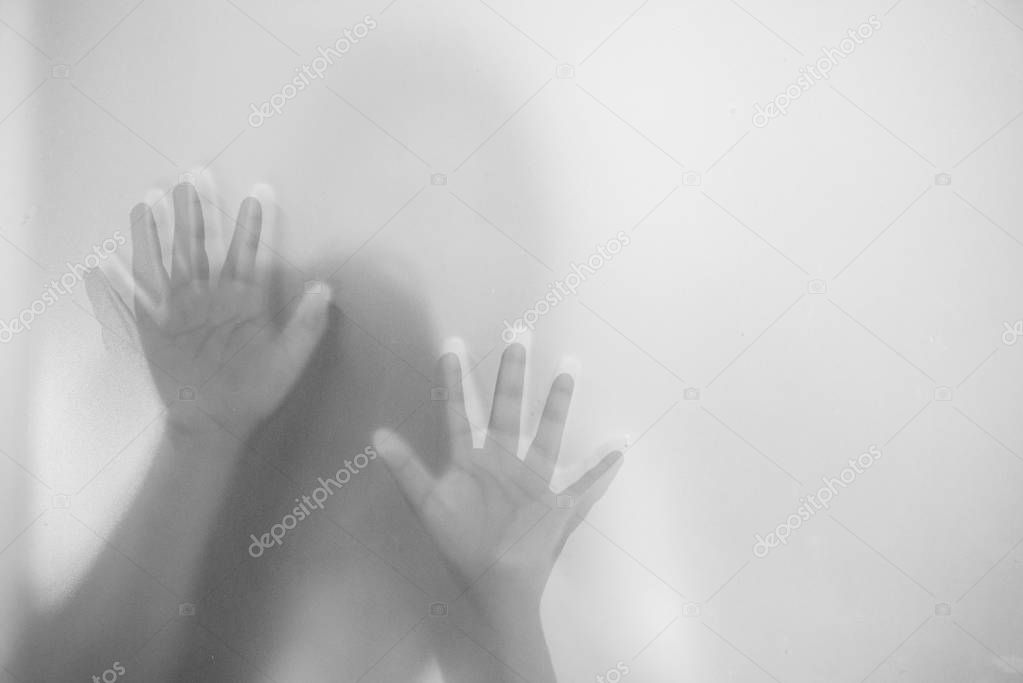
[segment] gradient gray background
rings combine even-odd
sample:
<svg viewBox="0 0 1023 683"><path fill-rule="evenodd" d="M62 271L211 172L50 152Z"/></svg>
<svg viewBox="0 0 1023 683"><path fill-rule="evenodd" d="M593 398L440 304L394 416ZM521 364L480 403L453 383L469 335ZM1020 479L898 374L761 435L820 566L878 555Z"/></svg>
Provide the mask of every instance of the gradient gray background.
<svg viewBox="0 0 1023 683"><path fill-rule="evenodd" d="M177 594L173 568L153 568L153 594L128 598L166 601L167 622L135 625L125 637L126 680L158 657L165 629L190 628L208 649L259 667L250 680L313 680L327 670L339 680L433 680L423 649L447 625L426 615L427 605L451 593L385 470L376 465L268 560L244 557L245 534L267 528L291 499L366 445L371 428L382 423L415 434L429 398L431 361L448 335L465 339L483 397L493 381L504 327L620 229L633 243L539 322L532 344L530 421L563 354L573 354L582 366L558 483L568 483L608 444L627 435L631 446L617 480L567 547L544 599L544 620L560 681L591 681L623 660L633 681L1023 681L1023 344L1003 343L1004 324L1023 319L1023 5L1017 0L596 2L491 0L273 3L268 0L106 0L88 3L5 0L0 9L0 262L7 277L0 318L11 319L66 267L126 224L131 205L198 166L209 221L228 224L249 186L264 181L275 187L282 221L264 237L264 256L288 272L293 288L313 277L330 279L342 312L328 355L251 457L208 570L208 595ZM5 614L15 614L24 581L46 603L64 594L95 556L143 474L159 408L136 352L106 336L81 286L0 351L8 386L0 442L0 566ZM368 13L380 26L265 126L248 126L249 105L267 100L324 46ZM870 444L881 447L883 458L765 559L753 558L754 533L767 533ZM765 128L752 125L752 113L873 14L883 27ZM212 261L222 257L224 234L213 229ZM489 657L468 638L458 639L467 656ZM196 617L177 616L182 602L198 603Z"/></svg>

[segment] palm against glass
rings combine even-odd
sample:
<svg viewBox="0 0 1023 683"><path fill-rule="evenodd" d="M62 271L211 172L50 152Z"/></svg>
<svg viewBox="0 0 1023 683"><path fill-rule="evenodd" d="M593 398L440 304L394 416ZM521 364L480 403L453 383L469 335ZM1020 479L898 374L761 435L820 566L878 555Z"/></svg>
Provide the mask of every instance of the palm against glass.
<svg viewBox="0 0 1023 683"><path fill-rule="evenodd" d="M135 325L158 392L172 414L189 411L189 404L180 399L194 400L211 418L245 432L274 410L294 384L326 328L329 293L325 284L308 289L288 322L280 328L273 324L268 285L255 263L262 222L262 207L255 197L246 198L241 205L234 234L217 284L210 284L210 267L205 248L205 227L199 195L191 184L181 183L173 191L175 221L170 275L165 270L152 208L143 202L132 210L133 274L135 285Z"/></svg>
<svg viewBox="0 0 1023 683"><path fill-rule="evenodd" d="M464 581L471 584L489 570L535 591L541 591L567 538L608 487L622 453L612 452L558 497L549 488L556 465L574 385L571 375L559 374L551 387L536 436L523 462L517 456L526 354L522 346L514 343L502 355L486 441L481 449L474 448L465 408L460 363L456 354L445 354L437 364L437 383L447 391L437 426L450 456L448 469L434 477L411 447L394 433L383 429L375 434L374 443L410 503L448 561Z"/></svg>

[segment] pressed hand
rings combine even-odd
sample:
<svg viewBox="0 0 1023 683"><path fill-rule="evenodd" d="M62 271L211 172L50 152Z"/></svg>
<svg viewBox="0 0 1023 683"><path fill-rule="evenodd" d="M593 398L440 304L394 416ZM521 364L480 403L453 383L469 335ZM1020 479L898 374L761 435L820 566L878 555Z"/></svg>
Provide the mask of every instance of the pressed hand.
<svg viewBox="0 0 1023 683"><path fill-rule="evenodd" d="M489 571L538 597L567 538L609 485L622 453L611 453L559 496L550 490L574 386L571 375L559 374L551 387L535 438L523 462L517 457L526 355L524 347L514 343L502 354L488 430L483 448L474 448L464 400L459 356L448 353L437 364L437 384L446 390L437 425L442 437L434 441L446 449L447 469L436 476L428 470L420 456L395 433L380 429L374 437L375 445L408 500L450 564L468 585Z"/></svg>
<svg viewBox="0 0 1023 683"><path fill-rule="evenodd" d="M279 405L300 375L326 327L330 292L324 283L307 289L286 325L274 324L267 279L255 263L262 222L262 207L257 199L249 196L241 204L233 237L217 283L210 283L210 267L205 247L205 230L201 203L195 187L185 182L173 190L174 220L171 274L166 273L152 207L140 202L131 212L135 296L135 324L155 385L172 418L188 421L195 406L232 431L247 432Z"/></svg>

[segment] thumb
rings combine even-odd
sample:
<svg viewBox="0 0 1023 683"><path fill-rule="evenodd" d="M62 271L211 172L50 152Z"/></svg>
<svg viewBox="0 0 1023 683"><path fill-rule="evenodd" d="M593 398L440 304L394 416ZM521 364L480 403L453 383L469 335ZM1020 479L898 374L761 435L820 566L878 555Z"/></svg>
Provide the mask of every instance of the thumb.
<svg viewBox="0 0 1023 683"><path fill-rule="evenodd" d="M130 310L119 293L101 270L96 268L85 271L84 282L87 296L102 327L102 337L106 348L116 348L123 349L127 345L139 346L139 341L134 318Z"/></svg>
<svg viewBox="0 0 1023 683"><path fill-rule="evenodd" d="M435 486L435 480L409 444L397 433L388 429L378 429L373 436L374 447L384 461L408 501L418 511Z"/></svg>
<svg viewBox="0 0 1023 683"><path fill-rule="evenodd" d="M320 282L310 282L307 286L292 316L281 332L281 342L284 351L291 361L303 368L327 328L329 307L331 299L331 290L327 284Z"/></svg>
<svg viewBox="0 0 1023 683"><path fill-rule="evenodd" d="M569 508L564 510L562 517L565 524L561 546L579 525L595 504L605 493L618 472L624 460L622 451L615 451L608 454L560 495L568 498Z"/></svg>

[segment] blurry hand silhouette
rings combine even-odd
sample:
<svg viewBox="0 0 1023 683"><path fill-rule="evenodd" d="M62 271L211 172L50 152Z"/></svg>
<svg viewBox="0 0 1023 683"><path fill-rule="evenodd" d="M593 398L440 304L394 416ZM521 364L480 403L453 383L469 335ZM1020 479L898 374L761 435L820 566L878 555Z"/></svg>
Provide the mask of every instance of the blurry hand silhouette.
<svg viewBox="0 0 1023 683"><path fill-rule="evenodd" d="M526 352L521 344L512 344L502 354L486 437L481 448L474 447L464 396L461 364L457 354L447 353L437 362L438 438L428 442L440 452L429 453L388 430L377 430L372 441L406 498L462 585L467 619L475 622L506 660L516 662L535 681L553 681L555 677L540 618L540 600L552 570L568 538L609 485L622 461L621 452L610 453L559 495L551 490L574 388L573 376L562 374L554 379L534 438L523 460L518 457ZM157 392L167 409L168 436L159 448L168 455L206 458L221 452L239 453L244 449L203 426L215 421L237 435L247 435L283 401L305 367L326 328L330 295L326 285L309 286L283 325L276 318L270 281L255 263L263 217L261 203L252 196L242 202L230 246L216 282L212 282L201 202L195 187L184 182L173 190L174 220L171 272L167 274L152 207L142 202L131 211L133 308L109 287L106 294L141 345ZM129 545L144 545L148 528L161 525L176 542L177 559L193 573L199 565L203 539L189 531L197 518L213 520L219 492L233 477L229 458L212 470L196 470L186 482L165 457L156 459L165 465L152 471L129 519L137 522L121 531ZM180 501L172 518L144 507L153 501ZM426 456L443 465L438 473L428 469ZM160 548L153 547L146 552L159 556ZM182 430L193 438L177 439Z"/></svg>
<svg viewBox="0 0 1023 683"><path fill-rule="evenodd" d="M487 572L537 596L543 589L563 545L590 508L603 494L621 462L621 452L612 452L559 495L550 490L574 387L574 379L566 373L558 376L551 387L537 432L523 461L517 456L526 355L523 345L513 344L507 348L501 359L487 434L482 448L474 448L465 405L459 357L451 352L437 362L437 386L443 388L445 397L438 426L448 466L439 476L429 472L420 454L393 432L380 429L373 438L376 447L418 516L460 578L469 585Z"/></svg>
<svg viewBox="0 0 1023 683"><path fill-rule="evenodd" d="M142 598L152 595L152 575L158 574L186 595L196 587L226 490L236 481L247 438L261 420L273 412L290 392L326 329L330 295L326 285L309 286L284 324L280 324L274 304L276 288L256 260L263 217L261 202L251 196L242 202L230 246L216 282L212 282L201 202L195 187L185 182L173 189L174 219L170 274L166 270L152 207L143 202L132 209L132 274L121 274L124 286L134 291L134 306L129 306L100 270L88 274L86 282L97 316L106 317L105 332L115 325L141 348L157 393L166 408L159 425L160 437L144 477L103 548L103 554L57 609L33 616L26 628L28 646L19 651L16 666L32 680L72 680L81 674L83 661L111 662L124 655L118 634L130 633L137 625L166 620L164 601ZM98 610L97 596L109 596L107 629L89 629L74 646L54 655L51 635L68 623L82 623ZM171 657L147 670L146 680L178 681L178 659ZM186 633L168 635L167 650L183 652L190 642ZM123 562L126 551L136 560Z"/></svg>
<svg viewBox="0 0 1023 683"><path fill-rule="evenodd" d="M141 202L131 211L135 296L134 317L138 335L158 392L168 409L170 420L190 421L190 399L208 416L238 433L247 433L281 403L301 373L326 328L330 289L320 283L306 289L290 319L282 326L275 323L267 276L255 265L262 223L262 206L254 196L241 203L233 236L217 283L210 282L210 266L205 247L205 228L200 198L194 186L184 182L173 190L174 220L171 274L166 272L152 208Z"/></svg>
<svg viewBox="0 0 1023 683"><path fill-rule="evenodd" d="M573 377L561 373L551 386L537 432L523 461L518 456L526 356L525 347L515 343L506 349L500 363L486 438L481 448L474 448L464 397L460 359L452 352L441 357L436 368L436 386L442 390L437 428L440 438L429 441L443 450L431 461L444 463L444 470L435 475L426 465L422 454L389 429L374 434L374 444L410 504L463 585L463 629L530 680L551 683L557 680L540 617L540 602L548 580L567 539L606 490L623 458L619 451L609 454L559 495L549 489L558 459L574 386ZM466 662L450 662L441 656L442 665L457 676ZM506 668L503 680L522 680ZM473 681L487 673L481 671L471 674Z"/></svg>

